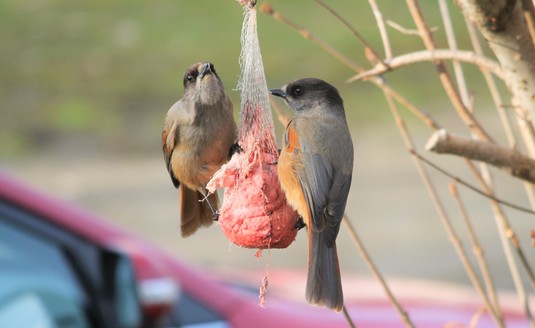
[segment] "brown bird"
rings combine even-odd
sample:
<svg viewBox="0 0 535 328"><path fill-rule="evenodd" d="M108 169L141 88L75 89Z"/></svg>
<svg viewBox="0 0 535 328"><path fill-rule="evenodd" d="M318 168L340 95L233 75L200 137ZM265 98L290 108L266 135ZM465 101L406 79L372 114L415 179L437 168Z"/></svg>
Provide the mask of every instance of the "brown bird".
<svg viewBox="0 0 535 328"><path fill-rule="evenodd" d="M344 213L351 182L353 165L353 144L347 124L342 100L337 89L324 81L312 77L291 82L280 89L271 90L272 94L283 98L293 110L295 114L286 127L283 139L283 145L278 163L278 170L280 182L289 202L303 218L307 226L309 247L308 258L308 271L306 289L306 299L310 304L321 305L340 312L343 307L343 296L336 244L336 239Z"/></svg>
<svg viewBox="0 0 535 328"><path fill-rule="evenodd" d="M171 107L166 115L162 137L164 160L174 186L180 189L180 205L181 233L184 238L191 235L201 226L210 226L218 217L217 210L220 206L217 194L208 194L205 186L214 174L229 158L236 148L237 128L233 116L233 108L232 103L225 91L223 84L211 63L204 62L195 64L186 71L183 81L184 89L184 96Z"/></svg>

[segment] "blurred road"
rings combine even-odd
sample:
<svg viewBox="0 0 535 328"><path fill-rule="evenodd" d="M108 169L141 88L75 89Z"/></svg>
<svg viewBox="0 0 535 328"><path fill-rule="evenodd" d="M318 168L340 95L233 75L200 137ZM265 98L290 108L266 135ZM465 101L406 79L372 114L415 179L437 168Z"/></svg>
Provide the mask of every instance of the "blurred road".
<svg viewBox="0 0 535 328"><path fill-rule="evenodd" d="M32 160L24 159L8 163L2 167L17 177L46 192L82 206L142 236L175 255L191 263L206 266L228 266L261 270L267 265L271 268L306 268L306 236L303 230L289 249L266 251L260 259L254 257L255 250L241 248L228 243L216 223L209 229L202 229L190 238L182 239L179 230L178 192L174 189L166 171L157 146L148 156L108 157L97 155L91 157L47 156L37 155ZM384 275L389 276L433 279L468 284L468 280L413 165L400 140L395 136L370 130L355 134L356 163L347 211L352 221ZM485 199L464 188L459 188L485 249L498 287L509 289L513 287L497 234L493 216ZM369 273L343 227L337 240L343 274ZM523 243L529 259L533 260L534 249L529 245L529 230L535 228L533 217L506 209L511 221ZM446 209L470 252L470 246L456 209L447 191L448 179L430 170L440 194L444 196ZM499 196L523 205L527 204L521 184L496 173L500 190ZM462 172L461 161L444 157L432 157L453 172ZM418 146L425 145L426 133L415 140Z"/></svg>

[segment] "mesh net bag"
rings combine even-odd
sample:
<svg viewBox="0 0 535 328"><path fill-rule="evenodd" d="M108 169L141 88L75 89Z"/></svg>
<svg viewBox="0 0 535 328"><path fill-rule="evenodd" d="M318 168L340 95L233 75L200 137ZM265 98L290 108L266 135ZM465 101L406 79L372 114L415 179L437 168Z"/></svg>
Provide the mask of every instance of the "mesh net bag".
<svg viewBox="0 0 535 328"><path fill-rule="evenodd" d="M224 199L220 212L219 223L226 237L235 244L243 247L263 249L274 248L286 248L294 241L297 233L296 224L298 220L298 215L287 202L279 183L277 169L278 152L274 134L274 125L272 117L267 84L264 73L257 32L256 8L247 1L240 1L245 9L241 40L242 46L240 58L241 74L238 86L241 93L240 128L239 143L243 151L235 154L230 161L217 172L206 187L212 193L219 187L224 188Z"/></svg>

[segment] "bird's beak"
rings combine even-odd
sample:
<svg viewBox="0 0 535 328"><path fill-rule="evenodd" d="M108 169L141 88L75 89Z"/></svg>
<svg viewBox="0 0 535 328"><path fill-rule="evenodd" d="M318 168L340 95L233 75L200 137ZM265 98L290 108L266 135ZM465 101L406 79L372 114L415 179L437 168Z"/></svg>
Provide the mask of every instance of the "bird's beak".
<svg viewBox="0 0 535 328"><path fill-rule="evenodd" d="M207 74L212 74L212 65L209 63L203 63L201 66L200 73L199 71L199 76L201 79Z"/></svg>
<svg viewBox="0 0 535 328"><path fill-rule="evenodd" d="M272 89L270 90L269 90L272 95L280 97L285 99L287 96L287 94L283 91L280 89Z"/></svg>

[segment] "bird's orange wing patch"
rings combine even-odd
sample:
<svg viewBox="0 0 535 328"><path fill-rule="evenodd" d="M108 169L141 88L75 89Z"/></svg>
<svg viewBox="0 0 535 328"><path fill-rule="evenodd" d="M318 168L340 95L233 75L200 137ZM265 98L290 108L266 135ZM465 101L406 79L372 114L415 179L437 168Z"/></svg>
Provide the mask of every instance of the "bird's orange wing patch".
<svg viewBox="0 0 535 328"><path fill-rule="evenodd" d="M286 146L287 151L289 152L293 152L300 149L300 146L299 137L295 129L290 125L287 128L285 136Z"/></svg>
<svg viewBox="0 0 535 328"><path fill-rule="evenodd" d="M162 146L165 153L169 153L170 151L168 144L167 145L168 130L164 130L162 133Z"/></svg>
<svg viewBox="0 0 535 328"><path fill-rule="evenodd" d="M175 123L171 128L165 128L162 133L162 144L163 150L165 154L170 154L173 150L175 147L176 140L177 126Z"/></svg>

